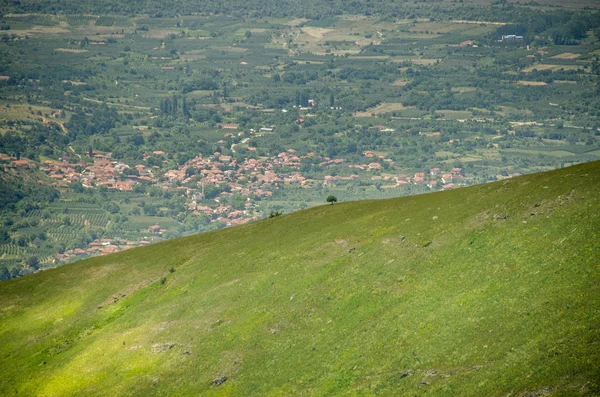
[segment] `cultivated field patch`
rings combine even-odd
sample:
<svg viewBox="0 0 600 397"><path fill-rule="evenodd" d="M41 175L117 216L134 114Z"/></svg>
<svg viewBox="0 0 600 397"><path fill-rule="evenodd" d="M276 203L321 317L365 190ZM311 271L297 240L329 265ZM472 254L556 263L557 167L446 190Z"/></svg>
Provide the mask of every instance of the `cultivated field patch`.
<svg viewBox="0 0 600 397"><path fill-rule="evenodd" d="M48 115L54 111L50 107L37 105L33 105L14 103L7 104L5 103L0 103L0 119L7 119L11 120L20 119L18 120L29 119L39 121L44 121L45 119L44 115Z"/></svg>
<svg viewBox="0 0 600 397"><path fill-rule="evenodd" d="M436 110L436 114L442 115L444 118L449 119L457 120L466 119L473 117L473 116L472 112L468 111L448 110Z"/></svg>
<svg viewBox="0 0 600 397"><path fill-rule="evenodd" d="M423 58L413 57L400 56L396 57L391 57L392 62L400 63L405 62L410 62L416 65L430 65L434 64L440 60L438 59Z"/></svg>
<svg viewBox="0 0 600 397"><path fill-rule="evenodd" d="M214 51L224 51L238 53L243 53L248 51L248 49L243 47L229 46L217 47L219 46L213 46L209 48Z"/></svg>
<svg viewBox="0 0 600 397"><path fill-rule="evenodd" d="M552 58L559 59L575 59L581 56L581 54L567 52L553 56Z"/></svg>
<svg viewBox="0 0 600 397"><path fill-rule="evenodd" d="M357 112L353 114L357 117L371 117L373 113L376 115L388 113L398 112L410 109L415 109L415 106L405 106L400 103L382 103L377 106L373 108L368 109L363 112Z"/></svg>
<svg viewBox="0 0 600 397"><path fill-rule="evenodd" d="M477 88L475 87L470 87L466 86L468 87L452 87L450 91L462 93L469 92L473 92L477 91Z"/></svg>
<svg viewBox="0 0 600 397"><path fill-rule="evenodd" d="M509 149L505 149L504 152L511 153L533 154L540 155L545 155L562 158L565 157L570 157L574 155L573 153L565 150L557 150L549 151L545 150L527 149L511 148Z"/></svg>
<svg viewBox="0 0 600 397"><path fill-rule="evenodd" d="M530 81L521 80L517 81L518 86L519 85L526 86L543 86L547 85L547 83L539 81Z"/></svg>
<svg viewBox="0 0 600 397"><path fill-rule="evenodd" d="M165 29L151 29L143 35L144 38L159 39L161 39L171 35L177 35L181 33L181 30Z"/></svg>
<svg viewBox="0 0 600 397"><path fill-rule="evenodd" d="M86 49L78 49L62 48L58 48L54 50L58 52L71 53L77 54L80 53L85 53L90 51Z"/></svg>
<svg viewBox="0 0 600 397"><path fill-rule="evenodd" d="M330 33L335 31L335 29L331 29L316 27L304 27L300 30L307 35L319 40L323 39L324 37Z"/></svg>
<svg viewBox="0 0 600 397"><path fill-rule="evenodd" d="M284 23L283 24L283 25L295 27L300 26L311 20L304 18L296 18Z"/></svg>
<svg viewBox="0 0 600 397"><path fill-rule="evenodd" d="M557 71L562 69L565 70L577 70L581 68L581 66L575 65L568 65L546 64L536 64L523 69L521 70L524 72L530 72L534 70L543 71L548 70L553 71Z"/></svg>

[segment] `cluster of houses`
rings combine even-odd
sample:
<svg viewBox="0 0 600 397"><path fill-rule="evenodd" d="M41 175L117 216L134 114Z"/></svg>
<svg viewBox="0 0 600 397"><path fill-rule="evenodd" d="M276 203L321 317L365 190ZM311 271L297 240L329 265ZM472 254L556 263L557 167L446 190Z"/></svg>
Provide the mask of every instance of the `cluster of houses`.
<svg viewBox="0 0 600 397"><path fill-rule="evenodd" d="M45 160L41 169L54 181L54 185L59 186L67 186L74 182L80 182L84 188L91 188L105 186L109 189L124 191L132 191L135 184L144 181L153 183L157 181L153 176L154 169L148 169L145 165L141 164L135 165L135 173L128 173L124 171L130 169L129 165L111 159L111 153L103 154L93 153L93 163L88 165L86 161L82 160L74 164L71 161L70 157L66 156L57 161L53 160Z"/></svg>
<svg viewBox="0 0 600 397"><path fill-rule="evenodd" d="M369 159L370 163L356 164L351 164L347 167L369 172L372 171L380 171L384 169L382 163L386 163L390 166L397 164L393 160L381 155L376 155L376 153L372 151L366 151L362 153L364 157Z"/></svg>
<svg viewBox="0 0 600 397"><path fill-rule="evenodd" d="M85 188L97 188L103 186L114 190L131 191L137 183L147 182L166 190L175 187L180 195L186 198L186 213L210 218L211 223L219 222L228 226L239 225L256 219L260 216L255 210L255 200L271 197L275 191L286 185L292 185L305 189L311 189L319 184L326 187L350 182L360 178L360 173L356 171L349 175L337 175L336 171L315 180L302 174L302 163L317 164L324 169L331 167L338 171L344 167L372 174L371 181L385 181L382 189L412 185L421 185L433 190L450 189L456 185L465 184L464 172L460 167L447 170L432 168L426 172L417 172L413 175L392 173L396 162L372 151L363 152L364 164L349 163L346 159L322 157L312 152L302 155L290 148L274 156L267 157L245 158L241 161L232 156L216 152L208 156L198 155L176 169L164 171L159 167L145 164L129 165L113 159L111 154L92 153L91 157L74 162L67 156L56 160L45 160L42 165L26 159L17 159L0 154L0 160L11 163L15 167L41 168L57 186L67 186L75 182L80 183ZM103 255L146 244L149 240L135 241L118 241L107 239L94 240L88 247L65 251L56 257L57 261L66 262L85 256ZM157 224L147 228L149 238L163 235L167 230ZM144 154L144 160L167 154L161 151ZM210 200L206 200L207 190L211 191ZM235 204L228 198L237 195ZM215 194L215 186L223 190ZM245 199L240 204L240 196Z"/></svg>
<svg viewBox="0 0 600 397"><path fill-rule="evenodd" d="M160 183L162 189L168 189L177 183L179 192L188 198L187 207L191 213L208 215L215 221L221 221L227 224L238 224L241 219L254 219L255 215L251 210L253 200L272 196L273 192L282 185L296 185L310 190L316 184L333 185L341 181L348 181L359 179L359 175L341 176L325 175L322 181L305 177L300 170L302 159L309 159L311 164L317 162L322 167L343 165L347 160L341 158L333 159L317 156L312 152L299 156L293 148L271 157L247 158L240 163L233 157L216 152L210 156L199 155L176 169L166 171L161 175L160 167L138 164L133 167L118 161L113 161L110 153L105 154L93 153L93 163L88 165L84 159L74 164L69 157L63 157L57 161L45 160L41 168L54 182L58 186L66 186L74 182L79 182L86 188L105 186L109 189L131 191L138 182ZM423 184L432 189L450 189L456 184L465 184L463 169L457 168L443 172L441 168L432 168L428 173L418 172L410 177L404 174L394 175L378 175L396 164L393 160L377 154L372 151L365 151L363 155L367 161L361 164L350 164L346 166L357 170L378 173L370 179L376 181L381 180L394 182L389 188L411 184ZM205 188L211 185L225 187L214 200L218 205L215 209L198 203L205 198ZM238 194L247 198L244 212L236 211L221 203L227 201L222 198ZM14 166L36 166L32 161L12 159ZM143 156L146 160L154 155L166 155L161 150Z"/></svg>
<svg viewBox="0 0 600 397"><path fill-rule="evenodd" d="M247 222L257 217L253 210L253 200L272 196L273 192L283 185L296 185L303 188L310 189L317 184L328 186L361 178L357 173L347 176L325 175L322 181L306 178L299 169L303 159L309 159L311 163L317 162L322 167L343 165L347 160L343 159L318 158L313 152L299 156L294 149L289 149L273 157L247 158L239 163L233 158L217 152L210 156L204 157L200 154L177 169L168 171L164 175L166 179L162 187L167 188L176 181L181 185L178 189L188 199L186 203L187 210L196 215L206 215L214 222L222 222L228 225L235 225ZM451 189L457 184L465 184L464 171L460 168L453 168L447 172L439 168L433 168L427 172L417 172L412 177L405 174L393 175L380 175L382 171L397 164L392 160L371 151L365 151L362 156L371 161L360 164L348 164L348 167L378 174L370 178L374 181L381 180L390 182L387 187L399 187L411 184L424 185L431 189ZM216 204L208 206L205 201L205 188L210 185L223 187L223 191L212 199ZM235 209L224 199L236 194L247 198L243 209Z"/></svg>
<svg viewBox="0 0 600 397"><path fill-rule="evenodd" d="M147 245L151 243L151 241L146 239L138 241L102 238L104 239L97 239L88 244L87 248L78 248L67 250L60 254L55 255L54 263L59 262L69 262L81 259L85 257L106 255L133 248Z"/></svg>
<svg viewBox="0 0 600 397"><path fill-rule="evenodd" d="M16 159L12 157L5 154L0 153L0 161L4 163L10 163L13 167L20 168L36 168L35 163L31 162L26 159Z"/></svg>
<svg viewBox="0 0 600 397"><path fill-rule="evenodd" d="M388 175L384 176L374 176L370 179L374 181L383 181L389 183L381 188L392 188L405 186L413 184L416 185L424 185L433 190L448 190L454 188L456 184L465 184L465 179L461 168L454 168L449 172L444 172L439 168L433 168L426 172L417 172L412 176L403 173L392 176Z"/></svg>
<svg viewBox="0 0 600 397"><path fill-rule="evenodd" d="M408 178L405 174L398 175L396 179L398 184L407 184L411 182L415 184L426 184L427 187L431 189L440 189L445 190L452 189L457 184L464 184L465 182L464 172L462 168L455 167L448 171L443 171L440 167L430 168L429 173L423 172L416 172L412 178Z"/></svg>
<svg viewBox="0 0 600 397"><path fill-rule="evenodd" d="M292 148L273 157L247 158L240 163L230 156L224 155L218 152L206 157L199 155L186 163L178 169L168 171L164 174L165 180L162 188L167 188L175 182L185 184L178 189L188 198L186 205L189 212L198 215L205 215L211 218L213 222L222 222L228 225L237 225L245 223L258 217L253 210L253 199L268 197L272 196L273 190L277 189L282 185L297 185L307 188L311 188L314 181L303 176L298 169L303 158L315 157L314 153L310 153L304 156L298 156ZM205 189L209 186L218 186L223 187L223 191L213 198L216 207L199 203L205 198ZM246 202L243 209L235 209L230 205L226 204L225 198L235 194L246 197ZM288 170L286 172L276 171L282 169Z"/></svg>

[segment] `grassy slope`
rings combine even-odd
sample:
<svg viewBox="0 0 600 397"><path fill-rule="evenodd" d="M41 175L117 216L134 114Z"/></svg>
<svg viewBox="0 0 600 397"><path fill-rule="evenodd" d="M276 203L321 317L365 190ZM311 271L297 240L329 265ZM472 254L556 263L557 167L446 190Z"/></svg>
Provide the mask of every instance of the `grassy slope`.
<svg viewBox="0 0 600 397"><path fill-rule="evenodd" d="M591 395L600 393L600 248L598 241L600 230L600 162L448 192L379 201L366 201L324 206L248 225L171 241L77 263L0 284L0 395L71 395L189 395L375 394L406 395L533 395ZM229 378L223 385L211 386L211 381L221 375Z"/></svg>

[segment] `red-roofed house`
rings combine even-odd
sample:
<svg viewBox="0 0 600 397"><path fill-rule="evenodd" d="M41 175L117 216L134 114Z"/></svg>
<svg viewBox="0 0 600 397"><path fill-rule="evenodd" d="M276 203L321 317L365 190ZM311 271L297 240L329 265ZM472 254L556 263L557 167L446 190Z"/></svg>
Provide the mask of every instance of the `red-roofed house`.
<svg viewBox="0 0 600 397"><path fill-rule="evenodd" d="M155 225L153 225L148 228L148 231L152 233L160 233L161 227L157 224Z"/></svg>

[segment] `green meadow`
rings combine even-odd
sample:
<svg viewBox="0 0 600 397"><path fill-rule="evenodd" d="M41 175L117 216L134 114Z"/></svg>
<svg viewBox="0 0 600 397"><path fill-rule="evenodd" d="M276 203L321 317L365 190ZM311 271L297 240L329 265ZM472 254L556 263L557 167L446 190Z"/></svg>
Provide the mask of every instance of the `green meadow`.
<svg viewBox="0 0 600 397"><path fill-rule="evenodd" d="M0 283L0 395L70 396L182 395L340 395L591 396L600 394L600 246L598 240L600 229L600 162L455 190L386 200L352 202L325 205L240 226L164 242L103 257L98 257Z"/></svg>

